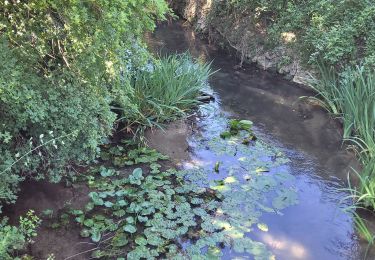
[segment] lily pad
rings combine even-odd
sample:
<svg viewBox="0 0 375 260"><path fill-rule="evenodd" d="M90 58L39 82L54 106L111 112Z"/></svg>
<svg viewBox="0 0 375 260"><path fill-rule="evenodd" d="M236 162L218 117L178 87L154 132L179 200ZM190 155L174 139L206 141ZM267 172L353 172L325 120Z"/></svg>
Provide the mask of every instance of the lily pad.
<svg viewBox="0 0 375 260"><path fill-rule="evenodd" d="M123 230L127 232L132 234L136 232L137 230L137 229L134 225L128 224L124 226Z"/></svg>

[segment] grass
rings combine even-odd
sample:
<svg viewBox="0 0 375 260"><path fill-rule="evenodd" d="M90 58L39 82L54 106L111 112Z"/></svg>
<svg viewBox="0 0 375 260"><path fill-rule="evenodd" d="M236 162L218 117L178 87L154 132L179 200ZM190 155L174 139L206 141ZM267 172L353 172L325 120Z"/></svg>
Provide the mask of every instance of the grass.
<svg viewBox="0 0 375 260"><path fill-rule="evenodd" d="M344 130L344 139L354 144L360 161L362 164L362 169L360 173L353 171L354 175L358 177L359 183L358 188L354 187L349 183L349 190L352 194L346 198L354 199L354 204L350 209L356 217L356 222L358 230L368 241L370 244L374 244L374 237L367 228L364 220L356 213L356 209L363 208L375 211L375 72L367 70L362 66L350 67L340 74L336 73L334 68L319 65L319 80L315 80L313 87L318 93L313 99L318 101L328 110L342 121Z"/></svg>
<svg viewBox="0 0 375 260"><path fill-rule="evenodd" d="M208 78L212 74L209 63L201 63L194 59L188 54L178 54L159 58L150 70L146 70L138 71L133 78L131 84L134 90L134 99L138 109L137 118L131 118L132 123L136 123L140 125L152 126L164 122L173 120L177 117L182 116L189 110L198 104L197 98L200 96L201 92L207 85Z"/></svg>

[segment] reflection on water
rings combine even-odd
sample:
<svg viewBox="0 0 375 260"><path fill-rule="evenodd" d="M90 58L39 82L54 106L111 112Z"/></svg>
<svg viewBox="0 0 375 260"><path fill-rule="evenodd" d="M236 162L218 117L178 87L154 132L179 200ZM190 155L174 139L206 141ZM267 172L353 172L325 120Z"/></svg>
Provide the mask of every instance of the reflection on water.
<svg viewBox="0 0 375 260"><path fill-rule="evenodd" d="M197 123L198 131L191 136L189 143L192 148L191 161L185 163L186 168L201 167L211 172L217 162L221 162L219 175L208 175L208 181L224 180L229 177L234 177L233 182L246 183L246 172L254 170L249 168L258 166L260 161L270 168L270 175L293 176L286 182L278 182L272 196L282 193L284 189L294 190L298 199L298 205L289 200L291 206L275 212L267 212L268 206L273 204L265 204L257 226L252 225L249 231L244 230L236 234L262 243L279 259L358 259L362 251L355 233L353 220L351 216L343 212L341 199L348 194L336 190L344 185L347 173L350 167L357 167L355 157L342 147L340 131L335 122L328 117L320 108L308 105L299 101L300 96L310 95L312 93L279 77L253 67L237 70L232 69L238 62L228 54L218 51L197 39L193 31L177 22L172 24L159 26L155 34L149 36L149 43L152 48L163 53L183 52L189 50L194 56L206 61L213 60L213 67L221 70L214 75L210 83L217 95L217 103L211 105L211 110L205 110ZM268 165L267 158L274 158L268 153L274 149L249 148L257 151L254 158L242 165L238 157L239 153L229 144L224 147L214 148L223 125L222 119L233 117L252 120L255 124L255 131L263 147L271 146L285 154L289 161L283 161L278 165ZM248 254L238 254L231 246L223 250L222 259L254 259ZM244 211L240 217L244 218L248 212ZM225 214L225 210L219 213Z"/></svg>

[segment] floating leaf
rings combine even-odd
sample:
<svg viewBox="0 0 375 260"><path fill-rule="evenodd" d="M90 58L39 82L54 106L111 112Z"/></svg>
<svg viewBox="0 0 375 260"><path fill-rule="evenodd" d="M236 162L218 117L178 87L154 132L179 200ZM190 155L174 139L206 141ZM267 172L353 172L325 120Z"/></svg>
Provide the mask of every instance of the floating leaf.
<svg viewBox="0 0 375 260"><path fill-rule="evenodd" d="M98 229L94 229L92 230L91 231L91 238L93 242L99 242L101 238L101 234L99 230Z"/></svg>
<svg viewBox="0 0 375 260"><path fill-rule="evenodd" d="M112 202L108 201L107 200L104 204L105 207L109 208L113 207L114 204Z"/></svg>
<svg viewBox="0 0 375 260"><path fill-rule="evenodd" d="M240 130L247 130L247 131L251 130L252 126L253 126L253 122L249 120L240 120L238 123L240 128L242 129Z"/></svg>
<svg viewBox="0 0 375 260"><path fill-rule="evenodd" d="M101 199L98 193L96 192L91 192L90 191L89 196L92 200L95 205L101 206L105 203L104 202L102 198Z"/></svg>
<svg viewBox="0 0 375 260"><path fill-rule="evenodd" d="M221 138L224 139L231 137L233 135L228 131L224 131L226 132L222 132L220 135Z"/></svg>
<svg viewBox="0 0 375 260"><path fill-rule="evenodd" d="M217 259L221 259L221 258L223 254L220 248L216 247L209 247L207 251L206 258L206 259L213 260Z"/></svg>
<svg viewBox="0 0 375 260"><path fill-rule="evenodd" d="M128 205L128 203L124 200L120 200L118 201L117 202L118 206L122 207Z"/></svg>
<svg viewBox="0 0 375 260"><path fill-rule="evenodd" d="M232 176L230 176L224 179L224 183L230 184L231 183L235 183L236 182L236 178Z"/></svg>
<svg viewBox="0 0 375 260"><path fill-rule="evenodd" d="M136 232L137 230L135 226L130 224L128 224L124 226L123 230L127 232L132 234Z"/></svg>
<svg viewBox="0 0 375 260"><path fill-rule="evenodd" d="M257 167L256 170L257 173L264 172L269 172L270 170L266 167Z"/></svg>
<svg viewBox="0 0 375 260"><path fill-rule="evenodd" d="M216 162L215 165L214 170L217 174L219 172L220 162Z"/></svg>
<svg viewBox="0 0 375 260"><path fill-rule="evenodd" d="M135 240L135 243L142 246L146 246L147 245L147 241L145 237L141 236L137 236Z"/></svg>
<svg viewBox="0 0 375 260"><path fill-rule="evenodd" d="M94 226L94 222L93 219L87 219L82 223L86 226L89 227L93 227Z"/></svg>
<svg viewBox="0 0 375 260"><path fill-rule="evenodd" d="M133 217L131 216L130 216L126 218L126 222L129 224L134 224L134 222L135 222Z"/></svg>
<svg viewBox="0 0 375 260"><path fill-rule="evenodd" d="M269 229L267 224L263 223L258 223L257 225L258 229L262 230L260 231L268 232Z"/></svg>
<svg viewBox="0 0 375 260"><path fill-rule="evenodd" d="M85 238L89 237L91 233L90 232L88 229L82 229L80 233L80 236Z"/></svg>

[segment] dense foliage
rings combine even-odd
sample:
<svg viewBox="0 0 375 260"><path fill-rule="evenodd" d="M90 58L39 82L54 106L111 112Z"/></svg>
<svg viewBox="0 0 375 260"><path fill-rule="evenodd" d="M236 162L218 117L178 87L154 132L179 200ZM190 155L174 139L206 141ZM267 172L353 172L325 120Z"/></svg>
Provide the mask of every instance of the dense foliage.
<svg viewBox="0 0 375 260"><path fill-rule="evenodd" d="M254 20L255 23L263 25L267 34L267 41L272 44L277 43L282 40L282 33L289 32L296 34L295 40L291 44L295 45L304 57L305 61L312 63L320 60L327 64L341 67L350 63L356 64L360 61L373 66L375 62L375 6L372 0L337 0L333 1L319 0L310 0L306 1L298 0L233 0L229 1L215 1L214 8L215 12L227 12L237 15L245 15Z"/></svg>
<svg viewBox="0 0 375 260"><path fill-rule="evenodd" d="M66 165L92 160L98 152L98 146L111 132L116 115L109 109L113 101L120 102L123 108L135 109L131 101L132 90L128 84L126 75L131 64L145 62L146 52L141 48L142 44L141 39L145 30L153 29L155 19L162 19L168 10L166 3L162 0L123 1L119 0L67 1L47 0L11 1L1 0L0 5L0 128L0 201L14 202L15 198L14 192L19 181L27 175L41 178L45 175L56 181L68 170Z"/></svg>
<svg viewBox="0 0 375 260"><path fill-rule="evenodd" d="M26 213L26 216L20 218L20 223L18 227L9 225L7 222L7 218L2 219L0 222L0 258L5 260L16 259L21 259L16 257L15 253L23 248L27 242L31 243L36 235L36 230L42 221L33 213L35 212L31 210Z"/></svg>

